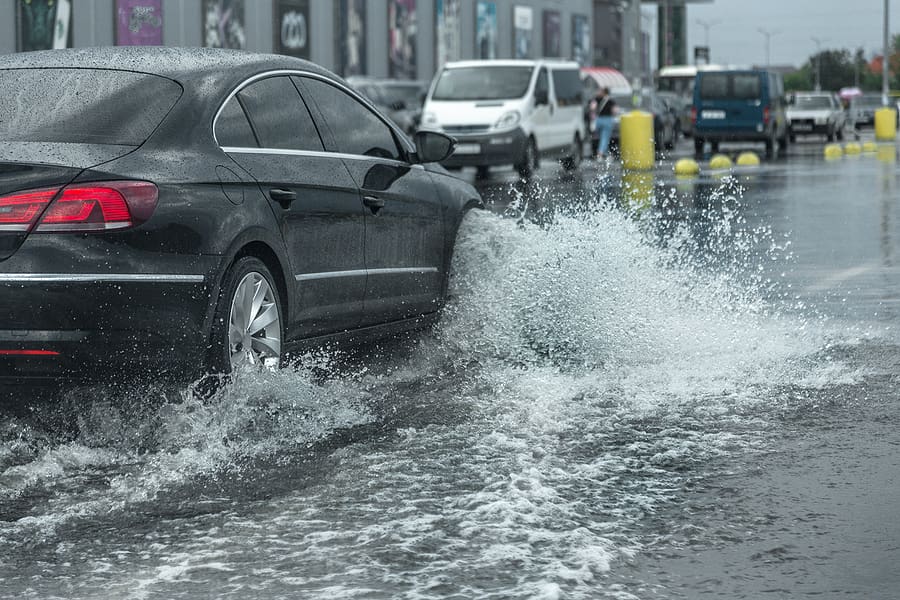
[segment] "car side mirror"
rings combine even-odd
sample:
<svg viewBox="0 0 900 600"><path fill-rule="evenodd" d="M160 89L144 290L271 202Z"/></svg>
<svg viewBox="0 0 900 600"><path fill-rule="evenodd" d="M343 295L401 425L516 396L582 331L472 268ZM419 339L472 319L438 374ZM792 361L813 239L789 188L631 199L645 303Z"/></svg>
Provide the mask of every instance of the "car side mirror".
<svg viewBox="0 0 900 600"><path fill-rule="evenodd" d="M548 105L549 103L549 94L547 90L536 90L534 95L535 99L535 106Z"/></svg>
<svg viewBox="0 0 900 600"><path fill-rule="evenodd" d="M421 130L414 133L414 141L416 149L418 163L427 163L443 161L451 155L455 149L457 143L455 139L443 133L433 131Z"/></svg>

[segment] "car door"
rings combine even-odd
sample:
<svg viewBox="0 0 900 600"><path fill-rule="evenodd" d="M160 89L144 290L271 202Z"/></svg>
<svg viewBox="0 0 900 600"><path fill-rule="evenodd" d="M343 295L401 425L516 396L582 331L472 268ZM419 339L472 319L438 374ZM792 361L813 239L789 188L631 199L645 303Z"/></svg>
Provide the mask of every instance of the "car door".
<svg viewBox="0 0 900 600"><path fill-rule="evenodd" d="M531 116L531 120L538 150L542 152L554 146L552 117L553 112L553 100L551 95L549 74L546 67L541 67L538 72L533 95L534 108ZM547 104L538 104L537 100L543 93L547 99Z"/></svg>
<svg viewBox="0 0 900 600"><path fill-rule="evenodd" d="M288 334L294 336L322 335L358 326L365 290L364 238L365 212L356 185L341 159L327 152L309 111L289 75L277 75L254 80L239 89L223 106L216 124L217 141L233 160L254 178L279 222L294 276L287 284L295 287L298 304L289 323ZM231 135L228 131L242 131L240 136Z"/></svg>
<svg viewBox="0 0 900 600"><path fill-rule="evenodd" d="M365 265L367 273L362 325L374 325L434 312L439 307L444 275L444 240L443 207L431 176L422 166L408 162L408 150L399 143L398 134L383 118L347 89L329 80L307 76L298 79L303 95L315 104L317 120L328 133L326 140L327 149L341 158L353 177L365 207Z"/></svg>

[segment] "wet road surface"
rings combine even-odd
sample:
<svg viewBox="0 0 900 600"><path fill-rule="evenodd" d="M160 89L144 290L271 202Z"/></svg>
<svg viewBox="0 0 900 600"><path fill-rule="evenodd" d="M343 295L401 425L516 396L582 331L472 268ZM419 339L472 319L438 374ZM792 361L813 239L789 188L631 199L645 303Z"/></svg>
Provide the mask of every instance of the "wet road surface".
<svg viewBox="0 0 900 600"><path fill-rule="evenodd" d="M794 598L893 598L900 587L900 496L900 369L897 165L888 154L824 161L819 144L797 144L787 156L755 168L676 179L666 161L652 174L624 174L615 166L587 164L571 177L546 164L536 182L525 186L504 170L479 183L491 210L468 217L455 255L451 302L435 330L414 339L382 345L353 358L316 353L294 369L245 377L210 401L147 381L129 391L77 388L40 403L26 395L5 410L0 426L0 598Z"/></svg>

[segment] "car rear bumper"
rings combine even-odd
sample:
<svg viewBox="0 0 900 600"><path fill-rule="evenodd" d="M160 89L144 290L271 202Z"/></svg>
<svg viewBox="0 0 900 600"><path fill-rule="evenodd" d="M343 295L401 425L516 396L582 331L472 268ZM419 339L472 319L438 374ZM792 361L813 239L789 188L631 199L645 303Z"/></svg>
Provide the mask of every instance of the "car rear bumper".
<svg viewBox="0 0 900 600"><path fill-rule="evenodd" d="M141 253L143 269L125 269L121 261L110 260L100 268L97 261L92 261L95 268L56 255L53 261L47 251L49 239L19 250L12 258L0 263L0 383L34 379L71 379L94 380L121 376L136 377L175 373L199 373L204 363L212 308L211 298L217 289L216 275L221 256L199 256L186 260L184 256L156 254L153 261L150 253ZM58 268L51 270L48 261L57 263Z"/></svg>
<svg viewBox="0 0 900 600"><path fill-rule="evenodd" d="M514 130L502 133L482 134L471 135L454 133L450 134L457 139L457 151L442 163L445 167L482 166L508 165L519 162L524 153L528 137L520 127Z"/></svg>
<svg viewBox="0 0 900 600"><path fill-rule="evenodd" d="M694 138L710 141L764 141L770 139L773 134L772 130L768 130L758 131L754 129L736 129L726 130L708 129L695 126L693 133Z"/></svg>

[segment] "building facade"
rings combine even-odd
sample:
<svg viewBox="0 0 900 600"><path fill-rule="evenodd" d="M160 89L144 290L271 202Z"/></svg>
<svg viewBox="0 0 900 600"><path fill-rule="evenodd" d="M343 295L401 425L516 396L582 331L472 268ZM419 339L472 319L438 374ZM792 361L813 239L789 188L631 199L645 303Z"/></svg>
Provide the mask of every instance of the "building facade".
<svg viewBox="0 0 900 600"><path fill-rule="evenodd" d="M476 58L554 57L575 59L586 65L594 64L592 37L594 0L65 0L0 0L0 53L58 47L80 47L122 45L152 45L234 47L261 52L276 52L303 57L344 75L430 79L443 61Z"/></svg>

